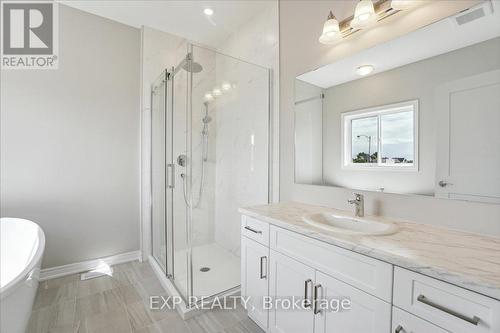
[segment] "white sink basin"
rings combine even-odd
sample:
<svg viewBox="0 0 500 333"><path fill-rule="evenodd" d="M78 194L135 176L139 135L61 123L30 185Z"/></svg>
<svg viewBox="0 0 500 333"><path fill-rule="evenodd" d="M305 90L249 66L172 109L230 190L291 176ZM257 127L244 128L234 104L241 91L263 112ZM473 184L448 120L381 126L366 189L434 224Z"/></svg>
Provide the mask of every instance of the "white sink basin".
<svg viewBox="0 0 500 333"><path fill-rule="evenodd" d="M327 213L320 213L309 215L303 217L304 222L315 227L334 232L355 235L385 235L395 233L397 230L397 226L389 223L384 223L363 218L355 218Z"/></svg>

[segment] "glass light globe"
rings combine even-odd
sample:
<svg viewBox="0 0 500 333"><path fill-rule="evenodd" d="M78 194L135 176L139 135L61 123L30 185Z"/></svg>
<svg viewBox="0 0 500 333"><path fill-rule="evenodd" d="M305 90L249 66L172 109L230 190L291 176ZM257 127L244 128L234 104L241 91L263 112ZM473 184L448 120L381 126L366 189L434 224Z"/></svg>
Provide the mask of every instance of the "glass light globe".
<svg viewBox="0 0 500 333"><path fill-rule="evenodd" d="M334 17L333 13L330 10L330 13L328 17L326 22L324 24L322 33L320 37L319 38L319 42L323 44L331 44L333 43L340 38L341 34L340 33L340 29L338 20Z"/></svg>
<svg viewBox="0 0 500 333"><path fill-rule="evenodd" d="M372 0L361 0L357 5L355 9L354 17L350 24L353 29L361 29L366 27L376 22L377 20L377 16L375 12L374 7Z"/></svg>

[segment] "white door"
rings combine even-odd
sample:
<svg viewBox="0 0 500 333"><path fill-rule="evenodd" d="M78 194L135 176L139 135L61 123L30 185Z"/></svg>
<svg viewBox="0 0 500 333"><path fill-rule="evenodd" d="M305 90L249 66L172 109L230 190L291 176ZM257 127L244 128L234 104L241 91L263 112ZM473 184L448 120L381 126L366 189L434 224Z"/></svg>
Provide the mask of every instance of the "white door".
<svg viewBox="0 0 500 333"><path fill-rule="evenodd" d="M266 330L268 326L268 311L263 308L263 298L268 295L268 268L269 248L245 237L242 237L241 252L241 258L242 296L249 298L247 305L247 310L249 317L253 320L262 328Z"/></svg>
<svg viewBox="0 0 500 333"><path fill-rule="evenodd" d="M407 312L397 308L393 306L392 327L392 332L399 333L448 333L444 329L440 328L429 322L419 318Z"/></svg>
<svg viewBox="0 0 500 333"><path fill-rule="evenodd" d="M500 138L500 70L496 70L451 82L439 87L436 92L436 108L439 118L437 130L438 135L436 195L442 197L487 202L500 203Z"/></svg>
<svg viewBox="0 0 500 333"><path fill-rule="evenodd" d="M293 299L310 300L315 276L314 269L277 252L271 250L270 259L270 286L270 295L273 302L279 306L274 306L270 311L270 317L269 328L270 332L283 333L312 333L314 328L313 315L312 308L309 301L306 309L297 309L287 308L288 303L286 300L292 301Z"/></svg>
<svg viewBox="0 0 500 333"><path fill-rule="evenodd" d="M315 333L332 333L336 332L343 333L389 333L391 328L391 306L390 304L323 273L316 271L316 288L318 288L318 303L324 305L319 314L315 314ZM343 300L350 300L350 306L344 306L343 308L336 306Z"/></svg>

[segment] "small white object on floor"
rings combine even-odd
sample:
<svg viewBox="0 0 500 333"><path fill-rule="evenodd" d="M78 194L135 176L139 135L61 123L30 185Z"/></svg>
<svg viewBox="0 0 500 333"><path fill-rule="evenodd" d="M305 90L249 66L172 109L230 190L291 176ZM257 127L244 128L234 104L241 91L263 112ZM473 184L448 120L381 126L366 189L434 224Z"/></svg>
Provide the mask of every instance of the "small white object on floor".
<svg viewBox="0 0 500 333"><path fill-rule="evenodd" d="M107 263L102 263L95 269L81 274L81 279L82 281L104 276L112 276L113 274L113 268L106 264Z"/></svg>

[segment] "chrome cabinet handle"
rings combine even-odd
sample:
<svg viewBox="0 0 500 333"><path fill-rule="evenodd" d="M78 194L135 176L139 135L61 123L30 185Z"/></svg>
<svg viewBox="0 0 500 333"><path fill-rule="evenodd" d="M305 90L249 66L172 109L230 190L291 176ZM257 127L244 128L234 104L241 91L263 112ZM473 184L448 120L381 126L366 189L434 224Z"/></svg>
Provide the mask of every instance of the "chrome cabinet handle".
<svg viewBox="0 0 500 333"><path fill-rule="evenodd" d="M261 258L260 256L260 279L266 279L267 277L267 258L266 256L262 256ZM264 261L265 259L266 265L265 263L266 269L266 274L264 275L263 271Z"/></svg>
<svg viewBox="0 0 500 333"><path fill-rule="evenodd" d="M262 231L259 231L252 228L248 226L243 227L247 230L257 234L262 234Z"/></svg>
<svg viewBox="0 0 500 333"><path fill-rule="evenodd" d="M314 286L313 299L314 308L313 312L315 315L320 313L322 311L319 309L318 302L318 289L323 287L320 285L322 284L318 284Z"/></svg>
<svg viewBox="0 0 500 333"><path fill-rule="evenodd" d="M398 325L395 330L394 333L401 333L403 331L403 327L400 325Z"/></svg>
<svg viewBox="0 0 500 333"><path fill-rule="evenodd" d="M309 299L308 294L309 284L313 282L312 281L311 279L306 279L304 285L304 307L306 308L311 307L311 302Z"/></svg>
<svg viewBox="0 0 500 333"><path fill-rule="evenodd" d="M480 318L476 316L473 316L472 318L465 315L459 313L453 310L438 304L431 301L423 295L422 294L417 297L418 301L422 303L437 309L453 316L463 320L477 326L480 320Z"/></svg>

